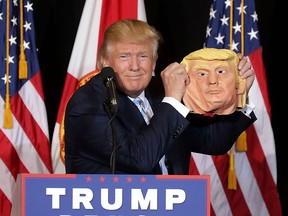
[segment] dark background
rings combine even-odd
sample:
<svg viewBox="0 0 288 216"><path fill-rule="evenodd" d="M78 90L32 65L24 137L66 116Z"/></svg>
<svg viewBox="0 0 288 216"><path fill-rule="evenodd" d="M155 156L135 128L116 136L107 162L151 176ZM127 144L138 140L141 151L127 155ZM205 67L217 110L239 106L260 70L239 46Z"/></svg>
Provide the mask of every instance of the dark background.
<svg viewBox="0 0 288 216"><path fill-rule="evenodd" d="M256 8L258 15L258 23L260 35L260 39L263 50L263 58L267 75L269 95L272 111L272 125L274 133L276 146L278 178L277 185L282 204L283 215L287 215L288 198L288 179L287 175L288 157L286 156L288 127L285 107L287 94L285 89L288 74L286 49L287 45L287 37L284 33L287 29L287 0L255 0ZM36 27L36 38L39 51L39 61L42 74L48 119L51 141L61 97L68 65L73 45L85 0L34 0L34 19ZM213 0L146 0L145 4L148 23L154 26L161 32L164 39L164 44L161 48L156 71L158 73L171 62L177 61L181 61L183 57L194 50L202 48L205 38L209 15L209 10Z"/></svg>

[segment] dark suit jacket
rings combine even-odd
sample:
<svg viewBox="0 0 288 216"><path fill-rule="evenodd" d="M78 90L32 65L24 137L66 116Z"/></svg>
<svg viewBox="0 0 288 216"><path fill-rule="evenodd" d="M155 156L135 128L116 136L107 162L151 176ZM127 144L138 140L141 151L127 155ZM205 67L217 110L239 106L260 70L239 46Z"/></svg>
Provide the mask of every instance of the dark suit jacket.
<svg viewBox="0 0 288 216"><path fill-rule="evenodd" d="M251 119L240 112L236 112L230 115L224 116L205 117L197 114L190 114L185 118L169 104L161 102L164 96L164 91L161 79L154 76L145 91L145 95L150 103L154 113L149 125L147 126L137 107L133 103L125 94L117 91L118 107L118 114L112 119L113 127L111 127L111 122L107 111L103 105L107 97L107 90L103 83L100 75L96 75L88 82L77 90L72 96L67 105L64 124L65 134L65 157L66 173L72 173L111 174L112 170L110 164L111 157L113 150L113 136L117 149L114 154L116 158L115 165L116 169L115 173L138 174L160 174L159 161L164 154L166 155L166 164L168 168L169 174L188 174L191 151L206 154L216 155L227 153L234 143L239 135L251 125L256 119L253 113Z"/></svg>

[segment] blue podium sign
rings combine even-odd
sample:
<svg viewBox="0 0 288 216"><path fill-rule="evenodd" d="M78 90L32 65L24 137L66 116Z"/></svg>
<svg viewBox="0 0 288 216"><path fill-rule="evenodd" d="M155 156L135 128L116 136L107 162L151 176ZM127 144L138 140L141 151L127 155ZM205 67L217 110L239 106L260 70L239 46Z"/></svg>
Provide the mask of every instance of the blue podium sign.
<svg viewBox="0 0 288 216"><path fill-rule="evenodd" d="M21 202L20 206L21 216L119 216L203 216L210 216L210 180L209 176L178 175L102 175L95 174L91 175L83 174L67 174L63 175L59 174L21 174Z"/></svg>

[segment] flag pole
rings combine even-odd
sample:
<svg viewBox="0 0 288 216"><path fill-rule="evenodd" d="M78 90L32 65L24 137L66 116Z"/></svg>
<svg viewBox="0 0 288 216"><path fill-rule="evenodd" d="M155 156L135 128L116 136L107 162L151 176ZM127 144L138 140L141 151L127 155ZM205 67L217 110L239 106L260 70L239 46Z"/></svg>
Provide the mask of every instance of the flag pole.
<svg viewBox="0 0 288 216"><path fill-rule="evenodd" d="M10 100L9 83L9 77L10 73L9 68L9 52L10 54L9 43L10 25L9 20L10 22L10 0L6 0L6 75L5 79L6 85L6 93L4 109L4 117L3 128L13 128L12 115Z"/></svg>
<svg viewBox="0 0 288 216"><path fill-rule="evenodd" d="M247 131L243 131L238 138L236 144L236 150L240 152L248 151L247 150L246 132ZM244 9L244 0L241 0L241 53L243 57L244 55L244 50L245 46L244 41Z"/></svg>

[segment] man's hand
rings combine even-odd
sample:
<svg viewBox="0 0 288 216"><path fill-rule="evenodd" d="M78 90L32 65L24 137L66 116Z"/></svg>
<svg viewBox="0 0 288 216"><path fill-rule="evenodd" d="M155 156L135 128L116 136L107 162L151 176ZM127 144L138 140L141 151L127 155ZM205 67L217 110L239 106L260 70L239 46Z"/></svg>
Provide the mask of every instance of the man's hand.
<svg viewBox="0 0 288 216"><path fill-rule="evenodd" d="M255 74L253 68L252 70L251 64L248 60L247 57L245 57L238 53L239 61L240 59L238 67L239 71L239 76L240 74L241 78L246 79L246 89L247 95L253 83L255 78Z"/></svg>
<svg viewBox="0 0 288 216"><path fill-rule="evenodd" d="M168 66L161 72L161 76L163 83L165 91L165 96L168 97L172 97L178 100L179 101L181 101L183 97L186 90L186 86L189 84L190 80L187 74L184 64L180 64L175 62L176 63L172 63Z"/></svg>

